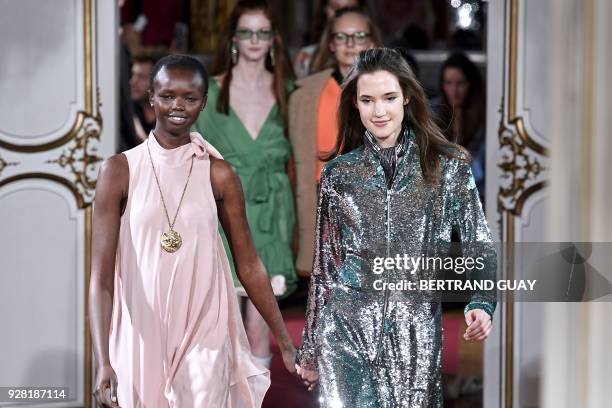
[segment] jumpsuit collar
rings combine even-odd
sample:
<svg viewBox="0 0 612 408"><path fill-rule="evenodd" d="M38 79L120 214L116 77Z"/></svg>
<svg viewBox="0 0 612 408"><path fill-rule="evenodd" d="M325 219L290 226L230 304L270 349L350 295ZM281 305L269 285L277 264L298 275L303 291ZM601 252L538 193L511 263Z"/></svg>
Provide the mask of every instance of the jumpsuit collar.
<svg viewBox="0 0 612 408"><path fill-rule="evenodd" d="M392 147L384 148L379 145L370 131L366 129L364 136L364 143L367 150L371 151L378 160L383 169L387 188L390 188L394 181L397 173L397 169L400 158L403 157L408 149L409 142L411 142L414 137L414 133L410 127L404 127L399 136L396 145Z"/></svg>

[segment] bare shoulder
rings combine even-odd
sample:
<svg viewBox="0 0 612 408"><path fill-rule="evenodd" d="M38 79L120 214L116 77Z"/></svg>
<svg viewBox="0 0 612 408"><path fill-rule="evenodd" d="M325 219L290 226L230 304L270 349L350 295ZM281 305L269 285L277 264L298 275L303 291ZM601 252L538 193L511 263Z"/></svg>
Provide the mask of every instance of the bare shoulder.
<svg viewBox="0 0 612 408"><path fill-rule="evenodd" d="M216 199L220 199L224 196L225 192L240 186L240 180L237 172L233 166L224 160L212 157L210 157L210 175L212 188Z"/></svg>
<svg viewBox="0 0 612 408"><path fill-rule="evenodd" d="M121 172L125 170L129 170L127 158L124 153L119 153L113 155L109 157L103 162L102 166L101 171L114 172Z"/></svg>
<svg viewBox="0 0 612 408"><path fill-rule="evenodd" d="M129 174L129 167L128 163L127 158L123 153L119 153L111 156L106 159L102 164L100 170L100 176L110 177L114 178L117 177L121 178L124 177L128 178Z"/></svg>
<svg viewBox="0 0 612 408"><path fill-rule="evenodd" d="M115 190L127 191L129 180L129 167L127 158L124 154L120 153L109 157L102 163L97 183L98 189Z"/></svg>

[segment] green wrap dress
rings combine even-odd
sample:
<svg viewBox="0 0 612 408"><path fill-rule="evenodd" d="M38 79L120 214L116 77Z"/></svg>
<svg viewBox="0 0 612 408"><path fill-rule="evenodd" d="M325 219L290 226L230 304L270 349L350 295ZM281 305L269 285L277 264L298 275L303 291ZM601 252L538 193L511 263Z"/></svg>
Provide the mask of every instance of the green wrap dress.
<svg viewBox="0 0 612 408"><path fill-rule="evenodd" d="M218 112L216 108L220 89L215 79L211 77L207 104L194 126L194 130L198 132L221 153L224 159L235 167L239 175L244 193L247 218L257 252L271 277L275 295L285 297L295 290L298 278L295 269L291 245L296 221L293 195L286 169L286 165L291 154L291 145L285 134L286 125L280 112L278 104L274 104L269 113L256 138L252 138L231 106L228 115ZM240 293L243 289L236 275L234 262L225 236L220 225L224 245L231 265L234 282ZM277 284L279 275L284 277L284 285Z"/></svg>

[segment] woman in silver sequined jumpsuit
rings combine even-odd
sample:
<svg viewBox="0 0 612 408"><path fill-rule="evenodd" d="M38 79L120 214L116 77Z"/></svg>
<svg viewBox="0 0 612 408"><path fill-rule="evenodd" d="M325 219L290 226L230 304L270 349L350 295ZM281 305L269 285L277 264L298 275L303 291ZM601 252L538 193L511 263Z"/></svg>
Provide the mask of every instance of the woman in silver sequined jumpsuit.
<svg viewBox="0 0 612 408"><path fill-rule="evenodd" d="M452 232L460 237L462 256L483 259L479 277L495 279L496 257L470 168L469 156L462 148L447 141L432 121L425 94L408 66L396 51L381 48L360 52L344 83L339 110L339 137L337 147L322 172L318 210L315 256L309 295L306 326L297 359L298 371L311 390L319 382L322 407L442 407L442 397L440 368L442 337L440 292L418 290L419 280L441 279L440 268L409 268L404 264L392 264L381 273L381 258L440 256L449 249ZM484 340L490 332L495 303L495 293L474 292L465 312L468 328L464 337L468 340ZM403 282L410 287L399 290L384 284Z"/></svg>

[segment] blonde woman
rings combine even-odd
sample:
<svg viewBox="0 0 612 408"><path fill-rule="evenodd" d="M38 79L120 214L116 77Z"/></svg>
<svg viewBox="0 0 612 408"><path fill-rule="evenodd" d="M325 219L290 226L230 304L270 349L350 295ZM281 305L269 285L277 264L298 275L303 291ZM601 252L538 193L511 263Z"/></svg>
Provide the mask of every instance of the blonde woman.
<svg viewBox="0 0 612 408"><path fill-rule="evenodd" d="M323 162L318 157L328 152L335 146L338 132L336 114L341 91L340 86L357 54L361 51L382 44L378 29L364 9L356 7L339 9L328 23L323 33L318 54L315 60L315 66L324 70L296 82L297 88L291 96L289 108L289 133L293 148L296 167L296 199L298 215L298 227L299 245L296 268L301 276L308 277L312 266L317 186Z"/></svg>

